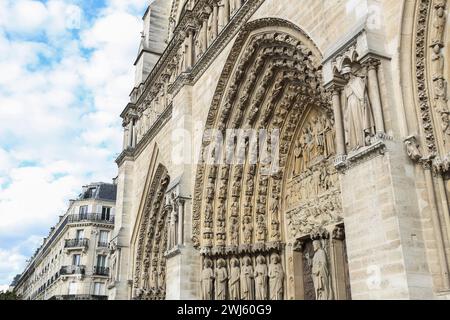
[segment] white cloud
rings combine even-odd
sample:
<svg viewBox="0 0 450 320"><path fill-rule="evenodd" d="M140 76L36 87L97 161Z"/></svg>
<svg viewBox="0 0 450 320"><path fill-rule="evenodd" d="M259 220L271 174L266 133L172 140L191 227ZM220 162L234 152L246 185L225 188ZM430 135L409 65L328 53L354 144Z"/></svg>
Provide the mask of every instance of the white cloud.
<svg viewBox="0 0 450 320"><path fill-rule="evenodd" d="M35 235L35 229L50 228L67 208L67 200L76 197L82 185L94 181L108 181L116 175L117 168L112 158L120 150L122 139L120 113L128 101L128 95L132 88L134 72L132 63L136 57L142 23L141 18L147 0L109 0L106 7L96 13L93 21L85 21L77 13L78 7L69 0L51 0L44 2L25 0L1 0L0 5L0 98L0 186L0 235L4 237L20 235L17 243L0 243L0 286L8 285L14 275L21 272L27 258L22 254L31 247L36 248L46 234ZM69 31L80 26L79 39ZM87 56L82 53L87 48L91 53Z"/></svg>
<svg viewBox="0 0 450 320"><path fill-rule="evenodd" d="M24 0L3 0L0 6L0 27L3 27L6 31L23 35L36 34L41 32L51 37L59 36L67 30L80 27L80 13L82 9L75 5L62 0L50 0L45 3L40 1Z"/></svg>
<svg viewBox="0 0 450 320"><path fill-rule="evenodd" d="M14 248L10 250L5 250L0 248L0 280L9 279L4 283L0 283L0 291L6 291L11 283L11 282L15 275L21 273L22 269L26 262L27 257L26 257L19 252L18 248Z"/></svg>

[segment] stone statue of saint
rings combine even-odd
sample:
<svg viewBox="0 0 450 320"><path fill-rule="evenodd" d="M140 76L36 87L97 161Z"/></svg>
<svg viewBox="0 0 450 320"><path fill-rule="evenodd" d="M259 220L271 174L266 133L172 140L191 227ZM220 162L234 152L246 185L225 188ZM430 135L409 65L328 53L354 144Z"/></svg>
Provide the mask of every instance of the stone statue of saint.
<svg viewBox="0 0 450 320"><path fill-rule="evenodd" d="M328 117L326 116L324 117L325 121L325 157L327 158L335 154L335 137L334 124L332 120Z"/></svg>
<svg viewBox="0 0 450 320"><path fill-rule="evenodd" d="M303 158L303 149L301 144L299 140L296 140L295 143L294 154L295 160L294 164L293 175L296 176L300 174L303 170L304 159Z"/></svg>
<svg viewBox="0 0 450 320"><path fill-rule="evenodd" d="M230 262L231 268L230 273L229 286L230 300L239 300L240 298L240 271L239 262L236 258L232 258Z"/></svg>
<svg viewBox="0 0 450 320"><path fill-rule="evenodd" d="M265 258L262 255L258 256L256 260L257 264L255 268L255 274L254 272L255 280L255 299L258 300L266 300L267 298L267 282L268 272Z"/></svg>
<svg viewBox="0 0 450 320"><path fill-rule="evenodd" d="M244 219L243 224L244 242L245 243L250 243L252 239L253 232L253 228L251 218L250 216L245 216Z"/></svg>
<svg viewBox="0 0 450 320"><path fill-rule="evenodd" d="M314 240L313 243L314 255L311 263L309 259L309 254L305 255L312 267L312 276L314 285L316 300L332 300L333 298L331 284L331 280L329 271L328 267L328 263L326 254L322 247L321 240Z"/></svg>
<svg viewBox="0 0 450 320"><path fill-rule="evenodd" d="M204 300L212 300L213 298L213 289L214 275L212 267L212 261L209 259L205 259L204 263L204 267L201 274L201 278L202 298Z"/></svg>
<svg viewBox="0 0 450 320"><path fill-rule="evenodd" d="M253 300L255 299L254 288L253 280L254 276L253 266L251 265L251 261L250 257L246 256L243 259L243 265L241 271L241 298L244 300Z"/></svg>
<svg viewBox="0 0 450 320"><path fill-rule="evenodd" d="M173 193L170 200L171 202L170 211L170 215L169 236L169 249L171 249L175 247L178 243L177 235L178 223L178 217L177 208L175 205L175 197Z"/></svg>
<svg viewBox="0 0 450 320"><path fill-rule="evenodd" d="M434 29L433 34L433 39L432 37L433 42L438 43L442 43L445 32L446 18L447 18L446 13L444 7L440 6L436 11L436 14L434 18L433 25Z"/></svg>
<svg viewBox="0 0 450 320"><path fill-rule="evenodd" d="M269 280L270 300L283 300L283 290L284 272L282 266L280 262L280 256L276 253L271 256L271 262L269 266L269 270L268 274Z"/></svg>
<svg viewBox="0 0 450 320"><path fill-rule="evenodd" d="M367 89L366 81L353 73L350 66L345 66L342 72L345 78L348 82L344 89L345 101L346 101L345 118L346 144L351 152L367 145L367 138L374 134L374 120Z"/></svg>
<svg viewBox="0 0 450 320"><path fill-rule="evenodd" d="M228 277L228 271L227 273L226 263L224 259L218 259L217 264L216 275L215 273L216 285L215 287L216 291L216 299L219 300L225 300L226 298L226 293Z"/></svg>

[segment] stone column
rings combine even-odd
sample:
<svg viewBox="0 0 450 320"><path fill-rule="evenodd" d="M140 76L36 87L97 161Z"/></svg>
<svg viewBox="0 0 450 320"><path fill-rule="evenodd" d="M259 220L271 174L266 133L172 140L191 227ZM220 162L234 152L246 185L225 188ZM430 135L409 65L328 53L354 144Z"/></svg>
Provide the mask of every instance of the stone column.
<svg viewBox="0 0 450 320"><path fill-rule="evenodd" d="M177 240L178 238L178 244L182 245L184 242L184 217L184 203L185 203L184 199L179 199L177 200L178 204L178 229L177 231L178 235Z"/></svg>
<svg viewBox="0 0 450 320"><path fill-rule="evenodd" d="M332 97L333 111L335 120L336 140L336 152L337 158L342 157L346 154L345 145L345 139L343 123L342 115L341 100L341 95L342 87L335 85L332 88Z"/></svg>
<svg viewBox="0 0 450 320"><path fill-rule="evenodd" d="M129 134L129 128L127 124L123 124L123 149L127 149L128 148Z"/></svg>
<svg viewBox="0 0 450 320"><path fill-rule="evenodd" d="M431 218L435 236L436 245L443 282L443 288L441 289L448 290L450 287L449 278L449 274L447 258L445 249L444 244L444 240L441 228L441 222L439 216L435 190L433 178L432 173L432 165L430 160L425 163L424 166L425 179L426 183L429 201Z"/></svg>
<svg viewBox="0 0 450 320"><path fill-rule="evenodd" d="M329 230L330 237L329 244L330 244L329 253L330 271L332 279L333 285L333 300L347 300L347 281L346 268L344 240L344 230L342 226L332 226Z"/></svg>
<svg viewBox="0 0 450 320"><path fill-rule="evenodd" d="M380 66L380 61L371 57L366 63L368 70L368 86L370 99L374 116L375 125L377 133L385 133L382 106L381 102L379 85L377 71L379 64Z"/></svg>
<svg viewBox="0 0 450 320"><path fill-rule="evenodd" d="M128 140L127 147L133 147L134 134L134 130L133 121L134 120L130 119L128 125Z"/></svg>
<svg viewBox="0 0 450 320"><path fill-rule="evenodd" d="M230 15L230 6L229 1L231 0L224 0L223 17L224 27L228 24Z"/></svg>
<svg viewBox="0 0 450 320"><path fill-rule="evenodd" d="M286 282L287 286L285 291L287 295L284 299L291 300L304 300L305 296L304 293L303 272L303 243L298 241L294 243L288 243L285 248L286 266Z"/></svg>
<svg viewBox="0 0 450 320"><path fill-rule="evenodd" d="M441 201L441 206L443 210L444 221L448 239L450 239L450 210L449 210L447 194L444 179L441 173L437 178L438 182L439 193L439 197Z"/></svg>
<svg viewBox="0 0 450 320"><path fill-rule="evenodd" d="M206 52L208 45L208 25L207 27L208 18L206 17L204 17L202 23L201 36L203 41L202 42L202 49L203 53Z"/></svg>
<svg viewBox="0 0 450 320"><path fill-rule="evenodd" d="M218 6L216 2L213 6L213 10L212 15L213 13L212 22L212 28L213 36L214 40L217 36L218 34Z"/></svg>
<svg viewBox="0 0 450 320"><path fill-rule="evenodd" d="M191 28L187 30L187 35L186 42L187 40L186 51L187 49L186 56L186 66L188 70L194 65L194 35L193 37L194 30Z"/></svg>

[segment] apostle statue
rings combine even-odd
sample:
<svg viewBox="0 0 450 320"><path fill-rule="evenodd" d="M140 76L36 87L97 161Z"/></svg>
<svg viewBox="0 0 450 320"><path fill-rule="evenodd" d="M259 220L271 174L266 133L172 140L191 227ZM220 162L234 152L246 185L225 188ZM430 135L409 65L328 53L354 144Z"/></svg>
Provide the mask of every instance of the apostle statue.
<svg viewBox="0 0 450 320"><path fill-rule="evenodd" d="M375 132L374 118L369 98L365 79L356 75L352 72L351 66L344 66L342 73L346 81L348 81L344 89L345 101L346 106L345 111L345 120L346 142L349 151L354 151L369 144L367 141Z"/></svg>
<svg viewBox="0 0 450 320"><path fill-rule="evenodd" d="M312 267L312 275L315 292L316 300L332 300L333 298L330 275L328 267L328 263L326 254L322 247L321 240L314 240L313 243L314 257L313 255L312 263L309 258L309 254L307 252L306 257Z"/></svg>
<svg viewBox="0 0 450 320"><path fill-rule="evenodd" d="M228 277L228 271L227 273L226 263L224 259L218 259L217 263L216 274L215 273L216 285L215 287L216 291L216 299L219 300L225 300L226 298L226 293Z"/></svg>
<svg viewBox="0 0 450 320"><path fill-rule="evenodd" d="M169 232L169 249L171 249L175 247L178 243L177 235L178 227L178 218L177 207L175 204L175 196L173 193L169 201L171 202L169 207L168 208L170 211Z"/></svg>
<svg viewBox="0 0 450 320"><path fill-rule="evenodd" d="M252 266L250 257L246 256L243 259L243 265L241 271L241 298L244 300L254 300L255 298L255 294L253 282L254 275L253 266Z"/></svg>
<svg viewBox="0 0 450 320"><path fill-rule="evenodd" d="M230 300L239 300L240 298L240 270L239 263L238 259L234 258L232 258L230 262L231 268L230 273L229 286Z"/></svg>
<svg viewBox="0 0 450 320"><path fill-rule="evenodd" d="M212 261L209 259L205 259L204 263L204 267L201 274L201 278L202 298L204 300L212 300L213 298L213 289L214 275L212 267Z"/></svg>
<svg viewBox="0 0 450 320"><path fill-rule="evenodd" d="M256 300L266 300L267 298L267 282L268 272L266 262L266 260L262 255L258 256L256 260L257 264L255 268L255 274L254 272L255 280L255 296Z"/></svg>
<svg viewBox="0 0 450 320"><path fill-rule="evenodd" d="M277 253L273 253L271 257L271 262L269 266L269 270L268 274L269 280L270 300L283 300L283 290L284 272L282 266L280 262L280 257Z"/></svg>

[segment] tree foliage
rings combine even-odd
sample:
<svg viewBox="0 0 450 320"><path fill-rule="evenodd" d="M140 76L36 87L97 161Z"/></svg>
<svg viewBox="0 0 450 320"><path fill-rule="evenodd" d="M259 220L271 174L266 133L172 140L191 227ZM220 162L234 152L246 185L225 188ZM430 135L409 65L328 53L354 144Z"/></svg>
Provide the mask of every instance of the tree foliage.
<svg viewBox="0 0 450 320"><path fill-rule="evenodd" d="M16 293L12 291L8 291L4 292L5 291L0 291L0 300L20 300L20 298Z"/></svg>

